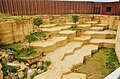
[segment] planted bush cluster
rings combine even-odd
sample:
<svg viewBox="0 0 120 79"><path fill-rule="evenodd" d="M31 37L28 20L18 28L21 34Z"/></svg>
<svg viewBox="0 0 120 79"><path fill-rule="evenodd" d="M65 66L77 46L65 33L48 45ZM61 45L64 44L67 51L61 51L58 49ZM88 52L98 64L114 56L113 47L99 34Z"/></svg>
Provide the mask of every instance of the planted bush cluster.
<svg viewBox="0 0 120 79"><path fill-rule="evenodd" d="M35 18L33 22L34 24L34 25L38 26L42 24L42 19L40 18Z"/></svg>
<svg viewBox="0 0 120 79"><path fill-rule="evenodd" d="M41 32L37 32L33 34L36 36L41 37L46 37L46 34L42 31Z"/></svg>
<svg viewBox="0 0 120 79"><path fill-rule="evenodd" d="M30 49L26 49L20 50L20 55L19 53L18 57L24 57L32 55L35 55L37 52L35 49L31 48Z"/></svg>
<svg viewBox="0 0 120 79"><path fill-rule="evenodd" d="M2 65L3 67L2 66L3 75L6 76L7 76L9 72L16 73L17 72L17 68L16 68L13 66L6 65Z"/></svg>

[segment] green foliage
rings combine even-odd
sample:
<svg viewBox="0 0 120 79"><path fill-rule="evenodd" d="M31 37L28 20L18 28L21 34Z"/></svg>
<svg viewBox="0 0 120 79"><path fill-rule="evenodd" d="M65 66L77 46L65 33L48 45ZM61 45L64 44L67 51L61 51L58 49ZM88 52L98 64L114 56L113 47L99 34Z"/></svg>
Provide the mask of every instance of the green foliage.
<svg viewBox="0 0 120 79"><path fill-rule="evenodd" d="M37 32L33 34L36 36L41 37L46 37L46 34L42 31L41 32Z"/></svg>
<svg viewBox="0 0 120 79"><path fill-rule="evenodd" d="M44 63L47 67L48 66L52 63L49 61L44 61Z"/></svg>
<svg viewBox="0 0 120 79"><path fill-rule="evenodd" d="M31 78L32 79L38 74L35 73L30 76Z"/></svg>
<svg viewBox="0 0 120 79"><path fill-rule="evenodd" d="M51 63L50 61L42 61L42 65L36 68L40 71L47 71L49 66Z"/></svg>
<svg viewBox="0 0 120 79"><path fill-rule="evenodd" d="M22 16L24 15L20 16L12 16L8 14L4 14L6 13L2 14L4 13L0 13L0 18L9 19L22 19L31 18L28 16Z"/></svg>
<svg viewBox="0 0 120 79"><path fill-rule="evenodd" d="M30 35L29 35L25 37L25 42L26 40L29 44L30 43L36 40L36 37L32 34Z"/></svg>
<svg viewBox="0 0 120 79"><path fill-rule="evenodd" d="M85 28L75 27L71 27L70 30L74 30L83 31L84 29Z"/></svg>
<svg viewBox="0 0 120 79"><path fill-rule="evenodd" d="M97 20L94 15L91 19L92 21Z"/></svg>
<svg viewBox="0 0 120 79"><path fill-rule="evenodd" d="M105 53L108 57L108 59L105 64L105 67L110 70L112 71L119 67L120 65L119 61L118 60L114 49L102 48L101 49L104 53L105 51Z"/></svg>
<svg viewBox="0 0 120 79"><path fill-rule="evenodd" d="M77 15L73 15L75 16L72 16L73 22L76 24L77 21L79 21L79 17Z"/></svg>
<svg viewBox="0 0 120 79"><path fill-rule="evenodd" d="M120 64L115 53L115 51L116 50L112 49L107 52L109 52L108 57L109 57L107 62L106 63L106 67L109 69L111 69L111 71L115 70L116 68L120 66Z"/></svg>
<svg viewBox="0 0 120 79"><path fill-rule="evenodd" d="M21 50L19 55L17 56L20 57L25 57L34 55L38 52L34 49L32 48L27 49Z"/></svg>
<svg viewBox="0 0 120 79"><path fill-rule="evenodd" d="M43 65L37 68L42 71L42 70L46 71L47 70L47 66L43 66Z"/></svg>
<svg viewBox="0 0 120 79"><path fill-rule="evenodd" d="M5 76L7 76L9 72L16 73L17 71L17 70L14 66L4 65L3 65L2 69L4 77Z"/></svg>
<svg viewBox="0 0 120 79"><path fill-rule="evenodd" d="M33 24L34 22L34 25L38 26L42 24L42 19L40 18L35 18Z"/></svg>
<svg viewBox="0 0 120 79"><path fill-rule="evenodd" d="M16 52L20 52L19 51L21 48L19 43L12 43L14 44L5 45L1 48L5 49L9 49L12 50Z"/></svg>

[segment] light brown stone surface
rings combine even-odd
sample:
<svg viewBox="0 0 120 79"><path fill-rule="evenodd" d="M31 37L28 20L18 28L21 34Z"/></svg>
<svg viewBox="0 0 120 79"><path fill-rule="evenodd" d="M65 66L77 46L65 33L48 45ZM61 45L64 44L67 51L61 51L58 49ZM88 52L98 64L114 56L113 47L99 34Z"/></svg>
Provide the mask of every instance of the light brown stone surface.
<svg viewBox="0 0 120 79"><path fill-rule="evenodd" d="M117 30L116 43L115 48L116 54L119 60L120 63L120 22L119 20L119 25Z"/></svg>
<svg viewBox="0 0 120 79"><path fill-rule="evenodd" d="M66 45L55 50L55 51L48 54L47 55L45 59L50 60L52 62L49 69L47 69L49 70L44 73L40 74L33 78L36 79L49 79L47 78L52 79L61 79L62 75L65 73L71 72L72 66L72 65L65 64L70 62L65 62L60 60L64 57L64 54L69 53L73 53L76 48L80 48L82 45L82 43L76 42L71 42Z"/></svg>
<svg viewBox="0 0 120 79"><path fill-rule="evenodd" d="M99 45L99 47L101 47L114 48L115 46L115 39L92 39L91 38L90 43L93 44Z"/></svg>
<svg viewBox="0 0 120 79"><path fill-rule="evenodd" d="M63 78L61 79L86 79L86 75L85 74L75 73L69 73L71 74L63 75Z"/></svg>
<svg viewBox="0 0 120 79"><path fill-rule="evenodd" d="M55 27L57 25L55 24L44 24L46 25L41 25L40 28L48 28Z"/></svg>
<svg viewBox="0 0 120 79"><path fill-rule="evenodd" d="M68 42L72 41L76 35L76 31L68 30L63 30L65 31L60 31L59 34L61 36L67 36L68 40Z"/></svg>
<svg viewBox="0 0 120 79"><path fill-rule="evenodd" d="M49 52L54 51L57 47L65 45L67 42L67 37L63 36L59 37L54 37L45 41L36 41L31 43L31 47L32 46L36 48L42 49L45 53Z"/></svg>
<svg viewBox="0 0 120 79"><path fill-rule="evenodd" d="M91 38L91 36L82 35L78 37L76 37L75 36L74 41L79 42L83 42L84 44L88 44L88 43Z"/></svg>
<svg viewBox="0 0 120 79"><path fill-rule="evenodd" d="M45 28L41 28L42 31L49 33L53 36L55 36L62 30L67 30L72 26L56 26L58 27Z"/></svg>
<svg viewBox="0 0 120 79"><path fill-rule="evenodd" d="M97 31L103 31L104 29L104 27L91 27L90 30Z"/></svg>
<svg viewBox="0 0 120 79"><path fill-rule="evenodd" d="M86 29L84 30L89 30L91 26L91 24L80 24L82 25L77 25L77 27L80 27Z"/></svg>
<svg viewBox="0 0 120 79"><path fill-rule="evenodd" d="M2 43L9 44L15 42L17 42L21 40L26 36L24 35L27 35L33 32L33 22L32 21L34 20L30 19L19 19L21 20L15 19L17 20L13 20L2 22L0 22L0 27L1 25L0 32L0 40L1 38L0 42Z"/></svg>
<svg viewBox="0 0 120 79"><path fill-rule="evenodd" d="M71 22L67 22L63 24L66 26L70 26L75 25L75 23ZM79 24L78 21L76 24Z"/></svg>
<svg viewBox="0 0 120 79"><path fill-rule="evenodd" d="M88 21L90 22L85 22L85 24L91 24L91 26L96 26L98 23L98 21Z"/></svg>
<svg viewBox="0 0 120 79"><path fill-rule="evenodd" d="M102 39L109 38L115 38L116 36L116 31L110 30L106 30L102 31L86 31L82 34L92 36L92 38L98 38Z"/></svg>

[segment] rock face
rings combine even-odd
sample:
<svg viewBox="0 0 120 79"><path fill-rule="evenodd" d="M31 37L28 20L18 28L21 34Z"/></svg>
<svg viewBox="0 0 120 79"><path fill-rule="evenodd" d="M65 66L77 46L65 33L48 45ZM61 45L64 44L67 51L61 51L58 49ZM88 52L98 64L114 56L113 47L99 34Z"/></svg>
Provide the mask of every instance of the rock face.
<svg viewBox="0 0 120 79"><path fill-rule="evenodd" d="M2 66L0 63L0 79L3 79L3 71L1 70Z"/></svg>
<svg viewBox="0 0 120 79"><path fill-rule="evenodd" d="M0 30L0 38L1 38L0 42L2 43L9 44L15 42L17 42L23 39L25 35L27 35L31 33L32 31L33 33L33 20L31 19L23 19L25 20L21 19L22 20L15 19L17 20L13 20L2 22L0 22L1 29Z"/></svg>
<svg viewBox="0 0 120 79"><path fill-rule="evenodd" d="M120 63L120 22L119 20L118 30L117 30L116 43L115 48L117 56L119 60Z"/></svg>

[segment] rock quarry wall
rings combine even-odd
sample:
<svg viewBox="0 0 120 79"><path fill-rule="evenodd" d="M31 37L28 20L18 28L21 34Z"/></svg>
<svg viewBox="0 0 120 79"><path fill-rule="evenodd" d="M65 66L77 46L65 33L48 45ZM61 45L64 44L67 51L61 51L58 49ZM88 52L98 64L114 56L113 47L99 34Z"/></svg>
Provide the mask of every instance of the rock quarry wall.
<svg viewBox="0 0 120 79"><path fill-rule="evenodd" d="M116 39L116 44L115 48L117 56L119 60L120 63L120 20L119 20L117 32Z"/></svg>
<svg viewBox="0 0 120 79"><path fill-rule="evenodd" d="M12 42L17 42L23 39L24 37L32 32L33 32L33 20L31 19L21 19L23 20L19 19L21 20L17 19L16 20L10 19L12 20L4 20L3 22L3 19L0 23L0 43L7 44L14 43Z"/></svg>
<svg viewBox="0 0 120 79"><path fill-rule="evenodd" d="M99 20L102 24L109 24L109 29L113 30L117 30L119 18L119 16L111 16L107 15L109 16L105 15L96 15L95 18Z"/></svg>

